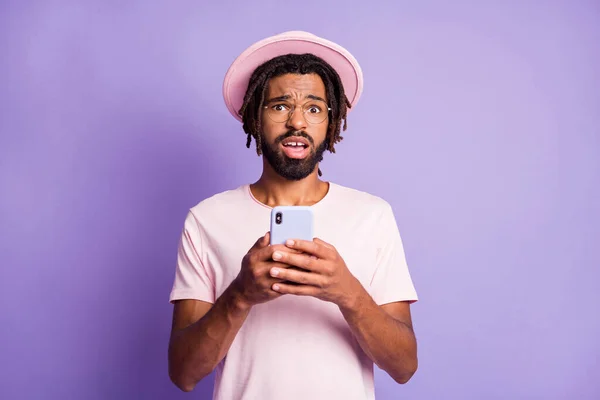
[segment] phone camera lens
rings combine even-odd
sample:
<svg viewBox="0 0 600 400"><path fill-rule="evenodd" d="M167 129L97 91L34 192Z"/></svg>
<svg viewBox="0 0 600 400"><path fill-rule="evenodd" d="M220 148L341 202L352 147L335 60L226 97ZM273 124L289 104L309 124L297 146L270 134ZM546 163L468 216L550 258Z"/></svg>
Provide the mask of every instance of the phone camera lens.
<svg viewBox="0 0 600 400"><path fill-rule="evenodd" d="M280 212L276 213L276 215L275 220L276 224L281 224L282 220L282 214L283 213Z"/></svg>

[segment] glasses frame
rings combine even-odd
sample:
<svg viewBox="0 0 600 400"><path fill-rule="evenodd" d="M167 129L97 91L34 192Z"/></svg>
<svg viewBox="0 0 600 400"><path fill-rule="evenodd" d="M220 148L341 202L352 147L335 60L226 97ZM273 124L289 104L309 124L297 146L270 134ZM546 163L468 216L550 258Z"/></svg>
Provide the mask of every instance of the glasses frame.
<svg viewBox="0 0 600 400"><path fill-rule="evenodd" d="M327 114L322 121L318 122L310 122L307 118L305 114L306 114L307 110L302 111L302 115L306 122L310 124L316 125L322 123L328 118L330 117L329 113L333 110L329 107L327 103L325 103L327 110ZM289 121L293 113L297 107L295 103L288 112L287 118L285 120L281 121L277 121L275 120L267 113L268 118L272 121L276 123L285 123ZM265 105L264 104L263 109L268 109L273 106L271 105Z"/></svg>

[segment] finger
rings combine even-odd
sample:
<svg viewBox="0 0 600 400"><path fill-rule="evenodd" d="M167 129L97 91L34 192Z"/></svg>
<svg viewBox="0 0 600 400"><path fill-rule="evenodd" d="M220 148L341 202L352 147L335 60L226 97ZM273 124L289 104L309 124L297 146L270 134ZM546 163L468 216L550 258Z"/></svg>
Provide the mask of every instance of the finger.
<svg viewBox="0 0 600 400"><path fill-rule="evenodd" d="M272 245L271 247L273 251L271 252L280 251L284 251L295 254L300 254L302 253L300 250L292 249L284 245L280 244L275 244L277 245Z"/></svg>
<svg viewBox="0 0 600 400"><path fill-rule="evenodd" d="M280 279L274 278L269 277L265 283L265 288L266 288L270 291L274 291L273 287L276 285L284 283L284 281Z"/></svg>
<svg viewBox="0 0 600 400"><path fill-rule="evenodd" d="M249 252L260 249L266 247L269 243L270 238L270 234L268 231L265 235L257 239L257 240L252 246L249 251Z"/></svg>
<svg viewBox="0 0 600 400"><path fill-rule="evenodd" d="M332 245L316 237L312 240L316 243L320 245L330 249L336 251L335 247Z"/></svg>
<svg viewBox="0 0 600 400"><path fill-rule="evenodd" d="M286 264L279 262L275 262L270 260L265 263L266 265L266 274L270 276L270 271L274 268L281 270L283 269L294 268Z"/></svg>
<svg viewBox="0 0 600 400"><path fill-rule="evenodd" d="M331 249L320 244L314 241L299 240L293 239L295 240L288 240L286 243L286 247L305 253L316 256L317 258L326 259L331 258Z"/></svg>
<svg viewBox="0 0 600 400"><path fill-rule="evenodd" d="M288 251L284 245L276 244L275 245L271 245L258 249L254 252L253 257L255 258L255 262L273 261L273 253L277 251L281 252L282 251Z"/></svg>
<svg viewBox="0 0 600 400"><path fill-rule="evenodd" d="M306 271L298 270L292 267L288 268L282 268L273 266L270 270L270 275L274 278L280 279L283 281L289 281L305 285L309 285L317 287L322 287L323 276L315 273Z"/></svg>
<svg viewBox="0 0 600 400"><path fill-rule="evenodd" d="M283 294L290 294L304 296L311 296L315 297L320 291L320 289L316 287L307 285L293 285L282 283L275 283L272 288L272 290L278 293Z"/></svg>
<svg viewBox="0 0 600 400"><path fill-rule="evenodd" d="M291 253L287 251L282 251L278 250L273 253L272 258L274 261L294 266L310 271L314 272L319 273L323 271L322 260L320 260L310 256L309 254L297 254Z"/></svg>
<svg viewBox="0 0 600 400"><path fill-rule="evenodd" d="M259 278L261 287L271 291L274 284L285 282L284 280L270 274L270 270L274 268L282 270L290 267L286 265L279 263L269 262L267 266L263 268Z"/></svg>
<svg viewBox="0 0 600 400"><path fill-rule="evenodd" d="M268 232L263 236L262 240L263 239L261 244L261 248L267 247L270 243L270 232Z"/></svg>

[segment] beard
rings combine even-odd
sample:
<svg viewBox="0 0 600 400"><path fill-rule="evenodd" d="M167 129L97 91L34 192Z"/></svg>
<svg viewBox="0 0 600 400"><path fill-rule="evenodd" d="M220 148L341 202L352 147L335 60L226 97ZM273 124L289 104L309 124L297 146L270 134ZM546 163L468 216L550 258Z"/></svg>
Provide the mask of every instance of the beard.
<svg viewBox="0 0 600 400"><path fill-rule="evenodd" d="M300 131L290 131L276 138L274 144L270 145L263 139L261 146L262 152L267 161L278 175L288 180L294 181L298 181L303 179L310 175L315 169L318 163L322 161L327 145L325 140L316 147L312 138L304 132ZM281 142L290 137L302 137L307 139L310 144L310 151L308 156L303 159L297 159L289 158L281 149L279 145Z"/></svg>

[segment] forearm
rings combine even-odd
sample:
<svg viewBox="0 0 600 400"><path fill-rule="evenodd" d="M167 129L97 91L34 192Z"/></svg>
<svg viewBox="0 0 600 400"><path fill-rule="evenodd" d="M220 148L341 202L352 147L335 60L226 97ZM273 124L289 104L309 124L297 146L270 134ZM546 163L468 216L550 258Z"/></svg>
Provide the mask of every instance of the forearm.
<svg viewBox="0 0 600 400"><path fill-rule="evenodd" d="M339 307L342 313L355 337L363 350L372 361L391 376L397 383L406 383L417 369L417 357L416 340L412 327L394 318L374 302L370 295L361 287L360 293L349 305Z"/></svg>
<svg viewBox="0 0 600 400"><path fill-rule="evenodd" d="M174 383L184 391L191 391L200 380L212 372L217 365L226 355L232 343L248 314L250 307L241 302L235 290L230 286L216 301L213 306L200 320L184 329L173 332L171 338L169 346L169 373Z"/></svg>

